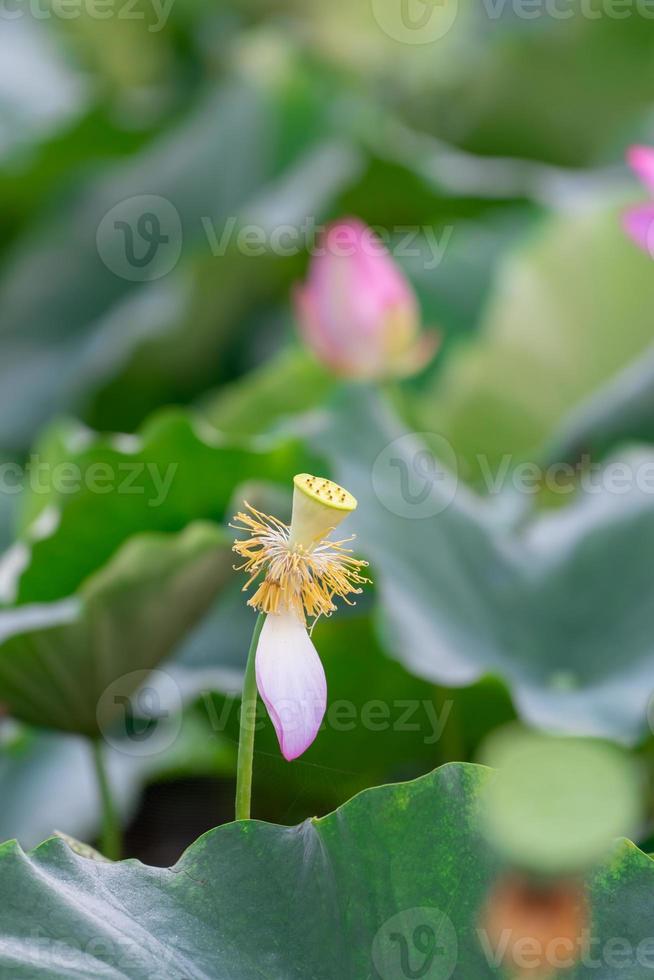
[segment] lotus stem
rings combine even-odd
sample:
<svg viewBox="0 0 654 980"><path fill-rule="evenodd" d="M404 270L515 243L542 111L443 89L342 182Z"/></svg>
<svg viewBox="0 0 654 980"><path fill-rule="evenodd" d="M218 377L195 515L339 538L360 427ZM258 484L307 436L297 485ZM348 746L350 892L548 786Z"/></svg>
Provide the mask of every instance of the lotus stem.
<svg viewBox="0 0 654 980"><path fill-rule="evenodd" d="M92 752L102 812L102 828L100 840L100 849L104 856L113 861L120 860L122 853L122 830L111 788L106 765L103 742L101 738L96 738L91 741Z"/></svg>
<svg viewBox="0 0 654 980"><path fill-rule="evenodd" d="M265 620L265 614L260 613L255 624L249 650L244 680L241 708L237 774L235 814L236 820L250 819L251 814L251 804L257 699L258 697L255 664L257 646Z"/></svg>

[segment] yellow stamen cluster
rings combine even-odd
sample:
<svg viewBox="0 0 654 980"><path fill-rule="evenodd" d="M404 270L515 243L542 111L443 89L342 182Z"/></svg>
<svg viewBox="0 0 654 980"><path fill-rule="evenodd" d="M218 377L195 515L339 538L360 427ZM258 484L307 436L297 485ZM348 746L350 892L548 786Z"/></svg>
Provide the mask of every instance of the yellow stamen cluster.
<svg viewBox="0 0 654 980"><path fill-rule="evenodd" d="M234 519L233 528L249 532L250 537L235 542L233 550L245 560L237 569L246 571L249 575L244 591L263 573L263 579L248 604L265 613L272 614L291 609L302 619L328 615L335 610L334 597L340 597L350 605L349 596L362 593L360 586L369 581L359 573L368 563L354 558L345 546L352 538L336 541L323 538L310 546L292 539L291 528L274 517L263 514L245 502L246 512L239 512Z"/></svg>

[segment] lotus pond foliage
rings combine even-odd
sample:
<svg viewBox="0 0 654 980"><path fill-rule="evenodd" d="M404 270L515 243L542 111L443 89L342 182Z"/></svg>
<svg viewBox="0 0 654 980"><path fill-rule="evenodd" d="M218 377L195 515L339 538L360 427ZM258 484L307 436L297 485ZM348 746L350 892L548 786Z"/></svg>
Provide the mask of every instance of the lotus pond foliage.
<svg viewBox="0 0 654 980"><path fill-rule="evenodd" d="M654 969L654 625L650 571L654 552L654 245L651 21L637 5L590 4L558 18L548 4L366 3L143 2L128 17L84 3L68 17L57 3L17 10L0 32L0 814L0 978L66 980L75 977L319 980L649 980Z"/></svg>

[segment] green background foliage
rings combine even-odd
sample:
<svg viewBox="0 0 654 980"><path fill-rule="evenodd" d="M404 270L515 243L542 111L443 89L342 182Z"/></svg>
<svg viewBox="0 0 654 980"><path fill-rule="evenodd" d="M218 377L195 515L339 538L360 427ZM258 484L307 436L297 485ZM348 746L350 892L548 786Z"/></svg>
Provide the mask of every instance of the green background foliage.
<svg viewBox="0 0 654 980"><path fill-rule="evenodd" d="M288 520L293 473L308 470L338 479L360 498L349 524L374 581L354 610L344 609L314 629L331 692L326 724L308 753L290 766L281 759L271 724L262 710L255 755L255 815L286 826L329 813L360 791L478 758L487 736L515 718L535 729L615 740L651 769L654 647L650 573L654 537L652 308L654 267L620 227L623 208L647 197L623 163L630 143L653 143L652 25L635 3L618 19L598 0L561 18L519 3L458 1L436 10L453 25L433 44L400 43L387 28L398 4L273 0L173 0L163 19L149 0L139 0L133 17L95 18L86 5L68 19L44 2L44 16L3 21L0 52L0 794L0 837L32 848L56 829L91 842L98 836L99 812L84 733L96 733L102 695L132 672L157 668L147 684L158 710L156 749L138 753L117 716L100 722L130 854L171 866L199 833L231 819L240 690L253 619L231 566L229 521L244 500ZM173 872L92 865L55 840L28 856L5 844L0 888L17 897L3 924L16 941L10 976L35 976L27 935L31 900L54 901L34 875L69 884L77 901L95 875L106 876L139 914L155 887L168 896L159 916L141 926L152 940L128 976L146 976L172 917L183 911L184 942L205 950L197 975L216 975L206 910L194 920L203 893L186 872L211 864L211 907L224 923L222 962L246 978L251 967L228 945L248 935L249 907L233 862L249 862L262 894L255 917L268 915L270 975L365 976L378 917L439 899L462 873L468 890L453 907L463 955L458 973L476 980L478 949L468 937L494 865L468 819L483 773L459 766L404 788L375 790L322 822L287 832L263 825L218 830L195 845ZM439 355L417 376L390 387L344 384L302 347L294 321L292 290L305 274L316 228L346 214L379 228L418 295L424 327L441 335ZM179 257L160 278L124 277L107 260L100 229L110 211L155 194L179 216ZM631 846L594 878L599 932L637 938L650 901L650 861ZM305 912L302 957L291 967L283 957L296 935L292 918L276 919L262 897L289 897L297 875L309 895L321 844L354 890L367 875L379 900L335 938L338 907L325 872L318 894L287 899ZM108 912L100 905L79 923L64 902L52 929L72 946ZM435 512L416 516L409 504L422 485L416 458L445 467L430 495ZM639 842L652 850L654 801L649 778ZM267 881L257 859L268 847L280 870ZM412 840L406 868L378 856L399 849ZM294 230L297 248L283 249L274 236L281 228ZM328 950L322 965L310 959L313 939ZM38 975L71 976L67 960ZM615 468L626 468L628 487L616 489ZM253 225L264 245L249 247ZM525 466L537 475L525 490Z"/></svg>

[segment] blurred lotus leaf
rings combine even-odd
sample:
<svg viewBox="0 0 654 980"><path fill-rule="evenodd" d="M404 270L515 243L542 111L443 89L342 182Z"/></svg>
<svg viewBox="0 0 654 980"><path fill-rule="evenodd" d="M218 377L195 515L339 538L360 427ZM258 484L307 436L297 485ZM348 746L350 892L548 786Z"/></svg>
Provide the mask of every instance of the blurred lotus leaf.
<svg viewBox="0 0 654 980"><path fill-rule="evenodd" d="M101 808L90 746L86 737L28 727L8 717L0 726L0 792L5 802L0 815L0 840L15 838L25 847L33 847L57 829L86 841L96 839L101 823ZM144 786L156 780L173 778L179 774L224 777L231 775L235 764L235 746L210 727L208 719L195 707L186 710L182 717L170 715L170 702L149 700L147 707L157 715L133 720L143 733L149 722L148 741L144 752L143 741L136 743L127 736L124 724L111 734L111 742L105 742L105 754L117 808L125 822L133 817L141 800ZM148 687L165 676L165 691L172 691L170 680L177 681L168 661L164 668L146 681ZM138 709L139 699L132 697L132 705Z"/></svg>
<svg viewBox="0 0 654 980"><path fill-rule="evenodd" d="M145 676L172 652L183 635L201 617L232 571L229 541L221 527L196 522L177 535L148 534L132 537L103 568L85 580L74 595L56 602L24 605L0 612L0 700L14 717L35 725L93 736L109 733Z"/></svg>
<svg viewBox="0 0 654 980"><path fill-rule="evenodd" d="M0 447L25 450L43 424L57 413L86 407L107 386L112 390L95 410L103 423L107 397L114 410L110 424L118 429L137 424L148 411L169 399L184 400L216 379L221 358L232 337L243 338L243 319L270 302L271 295L285 296L299 258L280 258L269 246L270 229L283 222L303 222L303 209L318 216L358 168L358 152L334 140L328 109L307 71L291 63L272 84L270 79L240 78L238 72L194 101L192 111L125 160L81 176L61 208L33 226L13 244L0 270L0 305L4 312L0 334ZM254 256L238 244L239 229L250 221L265 234L266 247ZM145 219L144 248L151 228L152 261L144 265L127 239ZM304 183L302 197L288 195L285 179Z"/></svg>
<svg viewBox="0 0 654 980"><path fill-rule="evenodd" d="M651 338L650 308L654 305L654 280L650 257L640 253L622 232L618 208L550 219L545 230L534 236L529 245L507 258L496 282L478 337L451 357L447 371L423 399L419 422L423 430L436 432L448 439L459 457L464 476L476 485L507 462L511 467L524 460L538 460L546 443L567 414L650 346Z"/></svg>
<svg viewBox="0 0 654 980"><path fill-rule="evenodd" d="M650 346L643 355L630 363L604 385L590 395L561 423L546 447L545 463L563 460L574 462L583 455L596 460L619 443L639 440L654 441L654 351Z"/></svg>
<svg viewBox="0 0 654 980"><path fill-rule="evenodd" d="M167 410L149 419L139 434L126 436L98 435L76 423L56 425L33 453L34 465L27 480L29 489L22 502L22 534L13 549L4 558L4 591L6 601L41 602L64 598L76 590L85 577L100 568L131 535L147 531L180 532L190 521L204 519L222 522L231 517L229 508L236 486L247 481L269 481L290 487L293 475L311 466L309 458L294 438L247 440L225 437L201 418L178 410Z"/></svg>
<svg viewBox="0 0 654 980"><path fill-rule="evenodd" d="M448 468L453 458L443 441L431 445L402 428L375 394L359 389L344 393L315 442L330 459L334 477L359 497L359 507L350 524L358 534L358 549L372 561L385 649L421 677L453 686L466 685L487 674L501 676L509 686L520 716L533 724L563 732L638 741L647 729L649 699L654 686L654 611L649 598L649 548L654 546L654 500L643 481L654 472L654 451L637 447L594 475L593 492L579 496L566 507L528 517L521 508L522 524L514 529L500 497L491 501L480 499Z"/></svg>

